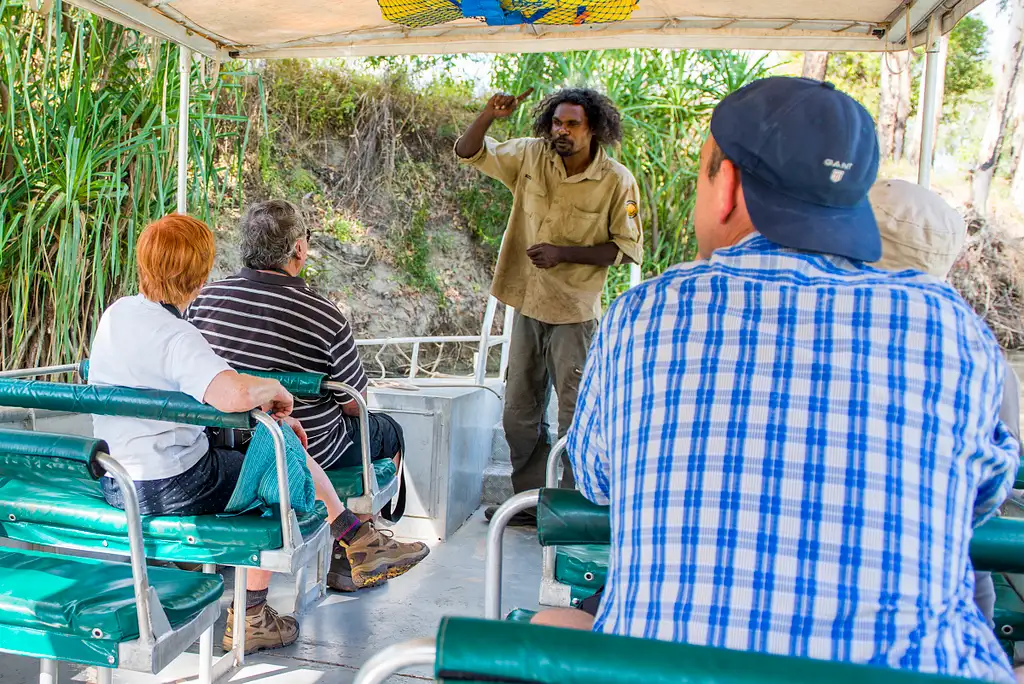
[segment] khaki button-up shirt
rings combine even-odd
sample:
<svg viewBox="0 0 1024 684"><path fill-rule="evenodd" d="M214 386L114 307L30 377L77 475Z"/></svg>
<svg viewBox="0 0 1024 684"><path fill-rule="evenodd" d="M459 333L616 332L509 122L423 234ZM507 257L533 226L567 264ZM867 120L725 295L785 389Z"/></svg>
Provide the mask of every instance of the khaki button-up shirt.
<svg viewBox="0 0 1024 684"><path fill-rule="evenodd" d="M601 313L601 295L607 275L607 267L564 262L546 270L534 266L526 252L533 244L544 243L560 246L593 246L614 242L623 254L639 265L642 258L642 231L639 213L639 193L637 184L631 172L600 150L585 172L567 178L563 162L546 141L535 138L521 138L499 143L488 137L478 154L461 161L500 181L512 191L514 200L492 283L492 295L530 318L553 324L577 323L597 319Z"/></svg>

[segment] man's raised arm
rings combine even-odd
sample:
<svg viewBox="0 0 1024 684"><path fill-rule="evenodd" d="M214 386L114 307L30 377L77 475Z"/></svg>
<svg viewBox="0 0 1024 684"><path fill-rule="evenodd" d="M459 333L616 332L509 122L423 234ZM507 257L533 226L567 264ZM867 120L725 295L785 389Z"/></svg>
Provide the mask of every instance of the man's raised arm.
<svg viewBox="0 0 1024 684"><path fill-rule="evenodd" d="M521 102L532 94L533 87L518 96L514 96L503 93L496 94L491 97L483 110L456 143L455 151L458 156L464 159L468 159L476 155L483 145L486 134L493 122L497 119L506 118L515 112Z"/></svg>

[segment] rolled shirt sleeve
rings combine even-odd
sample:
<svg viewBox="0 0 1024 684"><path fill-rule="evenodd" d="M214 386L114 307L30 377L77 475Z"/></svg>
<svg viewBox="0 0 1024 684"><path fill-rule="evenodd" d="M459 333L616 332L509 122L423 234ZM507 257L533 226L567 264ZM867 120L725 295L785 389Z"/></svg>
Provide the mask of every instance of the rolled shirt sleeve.
<svg viewBox="0 0 1024 684"><path fill-rule="evenodd" d="M500 181L510 190L514 190L525 156L525 152L531 139L519 138L500 143L490 137L485 137L484 142L479 151L471 157L464 158L455 153L456 158L462 163L472 166L488 176Z"/></svg>
<svg viewBox="0 0 1024 684"><path fill-rule="evenodd" d="M621 255L628 258L637 264L641 264L643 256L643 235L640 211L640 199L639 188L634 178L623 179L623 183L619 185L616 196L611 205L611 214L609 222L609 231L611 239L618 247Z"/></svg>

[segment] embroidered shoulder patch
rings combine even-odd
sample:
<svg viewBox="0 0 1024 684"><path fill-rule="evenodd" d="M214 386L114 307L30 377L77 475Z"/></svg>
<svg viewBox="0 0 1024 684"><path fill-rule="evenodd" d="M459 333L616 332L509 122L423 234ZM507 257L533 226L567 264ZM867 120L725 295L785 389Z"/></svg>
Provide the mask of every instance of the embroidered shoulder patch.
<svg viewBox="0 0 1024 684"><path fill-rule="evenodd" d="M626 202L626 211L628 219L635 219L638 215L639 212L637 203L631 199Z"/></svg>

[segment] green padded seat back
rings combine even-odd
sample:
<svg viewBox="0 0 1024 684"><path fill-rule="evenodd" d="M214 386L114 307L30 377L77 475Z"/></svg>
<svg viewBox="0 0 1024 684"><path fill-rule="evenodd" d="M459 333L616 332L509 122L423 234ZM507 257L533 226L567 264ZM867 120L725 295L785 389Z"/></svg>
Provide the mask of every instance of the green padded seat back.
<svg viewBox="0 0 1024 684"><path fill-rule="evenodd" d="M286 390L298 399L313 400L318 399L326 393L322 389L322 383L326 378L325 374L297 372L259 371L236 368L237 372L247 375L278 380Z"/></svg>
<svg viewBox="0 0 1024 684"><path fill-rule="evenodd" d="M507 621L521 623L529 623L535 614L536 616L536 611L520 608L516 608L509 612L505 619Z"/></svg>
<svg viewBox="0 0 1024 684"><path fill-rule="evenodd" d="M542 546L588 544L602 544L606 545L610 543L610 520L608 507L593 504L577 491L568 489L544 488L540 492L537 510L537 521L538 539Z"/></svg>
<svg viewBox="0 0 1024 684"><path fill-rule="evenodd" d="M104 474L104 470L97 460L98 454L109 452L109 446L103 440L76 436L25 430L5 430L0 430L0 475L46 483L55 478L63 480L83 480L90 483Z"/></svg>
<svg viewBox="0 0 1024 684"><path fill-rule="evenodd" d="M55 481L47 485L0 477L0 536L36 544L102 550L128 554L127 520L123 512L106 503L98 482L89 483L79 480ZM236 566L259 566L261 551L282 548L279 516L275 514L262 518L256 513L232 516L145 516L142 521L147 557L161 560L212 563ZM300 529L304 537L314 534L324 523L326 511L318 501L317 512L299 517Z"/></svg>
<svg viewBox="0 0 1024 684"><path fill-rule="evenodd" d="M133 640L139 636L133 580L130 564L10 549L0 549L0 624L118 642ZM219 600L223 592L223 579L218 575L187 572L168 568L148 568L149 579L159 598L172 627L180 626L197 615L205 607Z"/></svg>
<svg viewBox="0 0 1024 684"><path fill-rule="evenodd" d="M1024 520L1005 516L992 518L974 530L970 545L970 555L974 569L997 572L1024 572Z"/></svg>
<svg viewBox="0 0 1024 684"><path fill-rule="evenodd" d="M204 426L247 429L253 427L253 420L248 412L230 414L221 412L183 393L112 386L84 385L0 378L0 406L104 415L119 415Z"/></svg>
<svg viewBox="0 0 1024 684"><path fill-rule="evenodd" d="M345 468L335 469L325 471L342 501L349 497L363 496L362 466L354 466ZM379 488L383 489L397 476L397 470L395 464L390 458L372 462Z"/></svg>
<svg viewBox="0 0 1024 684"><path fill-rule="evenodd" d="M556 554L555 577L559 582L589 591L590 596L606 583L608 565L609 547L600 545L581 545L579 546L558 546Z"/></svg>
<svg viewBox="0 0 1024 684"><path fill-rule="evenodd" d="M444 618L438 630L435 676L441 682L501 682L511 684L806 684L822 682L833 684L939 684L965 683L971 680L842 663L606 635L587 631L551 628L508 621Z"/></svg>

